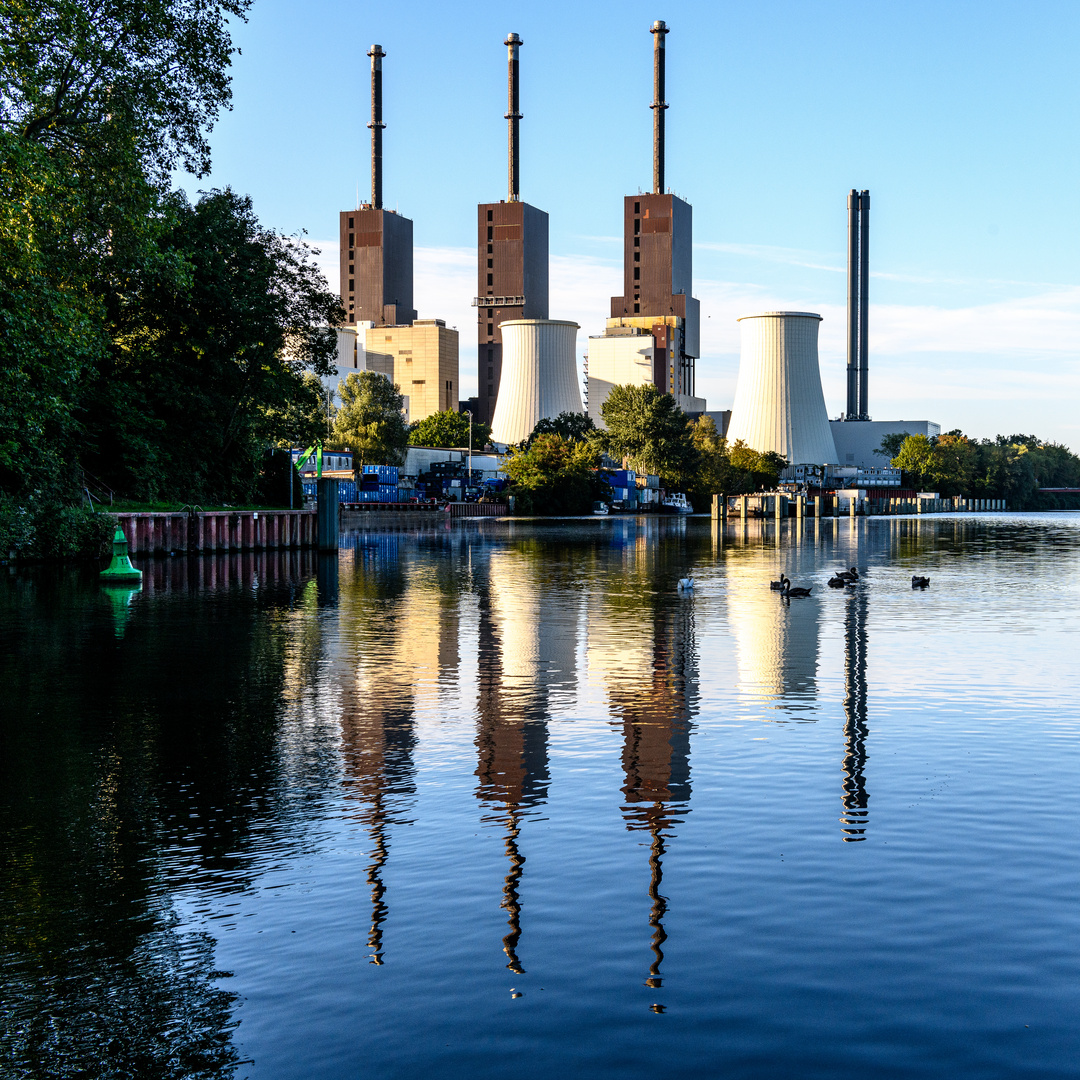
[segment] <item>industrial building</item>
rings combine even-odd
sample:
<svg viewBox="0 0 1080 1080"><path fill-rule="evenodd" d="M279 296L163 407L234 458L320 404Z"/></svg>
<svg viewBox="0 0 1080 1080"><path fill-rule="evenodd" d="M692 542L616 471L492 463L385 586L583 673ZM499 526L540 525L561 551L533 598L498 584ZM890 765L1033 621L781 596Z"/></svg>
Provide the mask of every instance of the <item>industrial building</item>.
<svg viewBox="0 0 1080 1080"><path fill-rule="evenodd" d="M870 418L868 393L869 351L869 223L870 195L868 190L851 189L848 196L847 390L846 409L841 418L830 422L838 462L841 467L861 470L871 478L889 465L889 461L877 452L885 435L901 433L934 437L940 434L940 425L926 420L912 421L874 421ZM868 481L864 486L875 486Z"/></svg>
<svg viewBox="0 0 1080 1080"><path fill-rule="evenodd" d="M696 396L696 360L700 355L700 305L692 294L692 208L688 203L665 190L665 126L666 24L658 19L649 30L653 36L653 190L624 197L624 293L613 298L604 336L590 338L588 395L590 415L598 422L602 405L613 384L653 384L662 392L672 394L682 410L695 415L705 411L706 402ZM624 340L608 345L605 338L625 338L627 332L636 330L652 336L649 367L643 361L642 343Z"/></svg>
<svg viewBox="0 0 1080 1080"><path fill-rule="evenodd" d="M818 353L818 332L821 315L803 312L765 312L740 318L741 348L738 382L727 434L729 444L741 440L756 451L781 453L791 465L836 464L838 460L821 386Z"/></svg>
<svg viewBox="0 0 1080 1080"><path fill-rule="evenodd" d="M367 369L386 375L406 398L408 421L415 422L442 410L458 410L458 330L446 327L444 319L419 319L406 326L364 326Z"/></svg>
<svg viewBox="0 0 1080 1080"><path fill-rule="evenodd" d="M340 293L346 313L346 325L364 338L357 355L367 351L367 368L391 378L407 399L407 417L414 422L443 409L457 409L459 388L458 361L458 333L437 319L418 320L413 297L413 222L407 218L383 207L382 136L385 126L382 113L382 62L385 52L376 43L368 53L371 65L371 202L339 214L340 258Z"/></svg>
<svg viewBox="0 0 1080 1080"><path fill-rule="evenodd" d="M503 349L503 376L492 424L492 443L510 445L528 439L539 420L567 412L583 412L575 356L578 323L555 320L514 320L502 323Z"/></svg>
<svg viewBox="0 0 1080 1080"><path fill-rule="evenodd" d="M477 222L477 292L474 301L478 322L478 396L474 413L477 419L491 424L495 414L504 364L503 323L525 319L546 320L549 314L548 249L548 214L520 200L519 122L522 117L519 99L519 50L523 42L516 33L510 33L504 43L508 50L508 190L506 201L479 204Z"/></svg>

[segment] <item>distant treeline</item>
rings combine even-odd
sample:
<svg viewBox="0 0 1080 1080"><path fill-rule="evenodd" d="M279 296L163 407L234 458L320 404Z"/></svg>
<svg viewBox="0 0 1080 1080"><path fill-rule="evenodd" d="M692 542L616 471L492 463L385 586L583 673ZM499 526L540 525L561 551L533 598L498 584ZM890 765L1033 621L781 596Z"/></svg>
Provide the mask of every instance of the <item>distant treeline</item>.
<svg viewBox="0 0 1080 1080"><path fill-rule="evenodd" d="M890 458L893 465L902 469L907 486L938 492L942 498L1004 499L1009 509L1026 510L1080 509L1080 496L1046 493L1043 488L1080 487L1080 457L1061 444L1043 441L1032 435L998 435L995 440L973 440L957 429L937 437L897 434L886 437L879 452Z"/></svg>

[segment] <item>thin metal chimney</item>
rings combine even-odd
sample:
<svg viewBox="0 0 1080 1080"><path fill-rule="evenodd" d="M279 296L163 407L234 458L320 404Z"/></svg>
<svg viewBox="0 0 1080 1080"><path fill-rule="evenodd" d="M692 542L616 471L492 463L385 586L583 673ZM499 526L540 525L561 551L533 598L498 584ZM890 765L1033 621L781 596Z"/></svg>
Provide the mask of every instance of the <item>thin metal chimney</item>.
<svg viewBox="0 0 1080 1080"><path fill-rule="evenodd" d="M859 191L851 188L848 198L848 311L847 356L847 406L845 417L850 420L865 420L869 418L868 399L868 295L869 276L868 249L870 199L868 190Z"/></svg>
<svg viewBox="0 0 1080 1080"><path fill-rule="evenodd" d="M862 190L859 199L860 233L859 254L860 285L859 294L859 419L869 419L868 400L868 298L869 273L868 248L870 199L868 190Z"/></svg>
<svg viewBox="0 0 1080 1080"><path fill-rule="evenodd" d="M508 113L504 115L508 122L508 202L520 202L519 120L523 117L519 110L519 49L523 42L517 33L510 33L504 43L508 48Z"/></svg>
<svg viewBox="0 0 1080 1080"><path fill-rule="evenodd" d="M385 126L382 120L382 58L386 55L379 44L374 44L367 54L371 59L371 121L368 126L371 130L371 197L373 208L382 209L382 131Z"/></svg>
<svg viewBox="0 0 1080 1080"><path fill-rule="evenodd" d="M654 35L654 99L650 107L653 111L653 193L662 194L665 189L664 178L665 156L665 128L664 113L668 106L665 100L665 38L669 30L663 20L656 20L652 25L650 32Z"/></svg>

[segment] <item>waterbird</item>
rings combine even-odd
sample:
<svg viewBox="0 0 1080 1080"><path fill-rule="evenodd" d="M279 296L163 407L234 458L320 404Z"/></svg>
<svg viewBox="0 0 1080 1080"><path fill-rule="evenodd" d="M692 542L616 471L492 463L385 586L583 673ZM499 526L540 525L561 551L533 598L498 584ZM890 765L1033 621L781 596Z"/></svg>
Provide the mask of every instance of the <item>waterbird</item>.
<svg viewBox="0 0 1080 1080"><path fill-rule="evenodd" d="M859 581L859 575L856 567L852 567L845 571L840 571L837 576L846 579L851 582Z"/></svg>
<svg viewBox="0 0 1080 1080"><path fill-rule="evenodd" d="M838 575L829 579L827 583L829 587L838 588L843 588L853 583L849 578Z"/></svg>
<svg viewBox="0 0 1080 1080"><path fill-rule="evenodd" d="M782 571L779 580L770 582L770 589L776 591L783 591L784 585L788 580Z"/></svg>
<svg viewBox="0 0 1080 1080"><path fill-rule="evenodd" d="M680 592L694 589L694 581L692 577L684 577L679 580L677 588Z"/></svg>
<svg viewBox="0 0 1080 1080"><path fill-rule="evenodd" d="M913 575L911 581L912 588L927 588L930 583L929 577L924 577Z"/></svg>
<svg viewBox="0 0 1080 1080"><path fill-rule="evenodd" d="M808 587L792 587L789 579L785 585L782 595L784 598L799 597L807 597L811 595L812 588Z"/></svg>

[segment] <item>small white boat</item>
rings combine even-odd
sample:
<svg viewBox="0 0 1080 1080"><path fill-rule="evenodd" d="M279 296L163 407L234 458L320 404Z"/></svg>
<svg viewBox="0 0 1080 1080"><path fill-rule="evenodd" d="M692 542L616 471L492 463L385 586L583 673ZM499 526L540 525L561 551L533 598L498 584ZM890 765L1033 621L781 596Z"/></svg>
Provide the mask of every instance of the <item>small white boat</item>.
<svg viewBox="0 0 1080 1080"><path fill-rule="evenodd" d="M608 503L601 500L598 500L593 503L592 513L595 515L606 516L611 512Z"/></svg>
<svg viewBox="0 0 1080 1080"><path fill-rule="evenodd" d="M693 507L689 502L685 494L677 492L671 494L666 497L661 505L664 512L682 514L693 514Z"/></svg>

